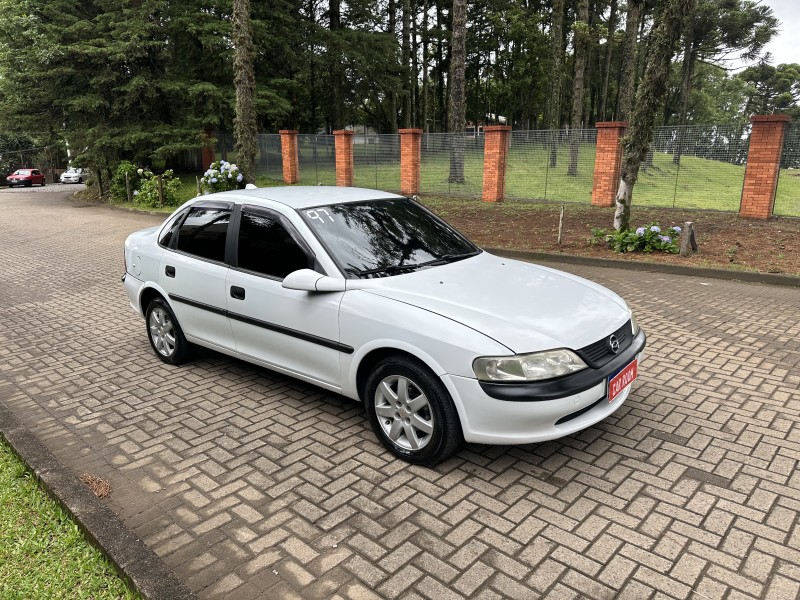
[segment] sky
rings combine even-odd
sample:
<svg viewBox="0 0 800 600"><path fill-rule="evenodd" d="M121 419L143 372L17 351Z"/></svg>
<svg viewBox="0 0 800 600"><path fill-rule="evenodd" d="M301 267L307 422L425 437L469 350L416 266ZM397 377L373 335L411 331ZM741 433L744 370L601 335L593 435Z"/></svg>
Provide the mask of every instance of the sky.
<svg viewBox="0 0 800 600"><path fill-rule="evenodd" d="M776 66L782 63L800 63L800 44L797 37L797 28L800 24L800 0L762 0L763 4L772 8L774 14L781 22L780 31L766 47L767 51L771 52L773 56L772 64Z"/></svg>

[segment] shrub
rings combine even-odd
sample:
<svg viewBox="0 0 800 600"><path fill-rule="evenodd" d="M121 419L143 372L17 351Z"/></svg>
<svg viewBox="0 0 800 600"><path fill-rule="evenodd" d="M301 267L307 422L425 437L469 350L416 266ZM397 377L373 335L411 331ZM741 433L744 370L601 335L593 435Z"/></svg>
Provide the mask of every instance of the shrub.
<svg viewBox="0 0 800 600"><path fill-rule="evenodd" d="M142 177L146 174L153 176L151 172L138 168L132 163L128 161L121 161L113 174L110 186L110 193L114 201L123 202L127 201L127 195L125 177L127 172L132 194L140 189Z"/></svg>
<svg viewBox="0 0 800 600"><path fill-rule="evenodd" d="M679 252L678 241L681 231L680 227L675 226L662 230L658 223L654 223L632 230L613 231L609 233L603 229L593 229L594 241L605 241L615 252L632 252L639 251L647 253L657 251L675 253Z"/></svg>
<svg viewBox="0 0 800 600"><path fill-rule="evenodd" d="M202 194L207 194L238 189L243 182L243 175L237 166L221 159L220 161L213 162L200 180Z"/></svg>
<svg viewBox="0 0 800 600"><path fill-rule="evenodd" d="M139 189L133 193L135 197L135 201L140 204L151 207L159 207L158 177L151 172L142 170ZM162 175L162 181L165 206L172 206L177 205L181 202L179 196L181 184L179 179L175 177L172 170L167 170Z"/></svg>

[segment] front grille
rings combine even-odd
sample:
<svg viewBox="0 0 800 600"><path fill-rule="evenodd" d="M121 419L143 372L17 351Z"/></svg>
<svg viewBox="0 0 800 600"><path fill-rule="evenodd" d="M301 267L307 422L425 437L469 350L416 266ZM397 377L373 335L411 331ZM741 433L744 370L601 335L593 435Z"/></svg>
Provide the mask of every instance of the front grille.
<svg viewBox="0 0 800 600"><path fill-rule="evenodd" d="M620 345L617 353L612 352L609 342L610 335L603 338L596 342L578 350L577 353L589 366L596 368L603 366L625 349L632 343L632 339L631 322L629 321L613 333Z"/></svg>

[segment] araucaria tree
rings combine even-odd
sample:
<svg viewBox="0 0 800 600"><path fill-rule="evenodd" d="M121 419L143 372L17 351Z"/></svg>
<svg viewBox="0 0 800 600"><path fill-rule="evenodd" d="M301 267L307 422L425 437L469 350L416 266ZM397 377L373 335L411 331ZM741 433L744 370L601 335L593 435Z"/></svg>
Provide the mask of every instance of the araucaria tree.
<svg viewBox="0 0 800 600"><path fill-rule="evenodd" d="M652 138L657 116L663 104L671 70L671 65L683 27L685 16L692 13L696 0L665 0L661 13L657 16L656 25L651 35L645 72L637 92L628 132L622 140L623 154L620 183L615 201L616 205L614 220L614 228L618 230L628 230L630 225L630 210L633 188L637 180L640 166L648 151Z"/></svg>
<svg viewBox="0 0 800 600"><path fill-rule="evenodd" d="M235 145L238 163L244 174L245 181L253 184L255 177L255 166L257 125L254 101L256 89L254 66L255 54L250 13L251 7L251 0L234 0L233 5L232 36L234 47L234 85L236 96L234 126Z"/></svg>

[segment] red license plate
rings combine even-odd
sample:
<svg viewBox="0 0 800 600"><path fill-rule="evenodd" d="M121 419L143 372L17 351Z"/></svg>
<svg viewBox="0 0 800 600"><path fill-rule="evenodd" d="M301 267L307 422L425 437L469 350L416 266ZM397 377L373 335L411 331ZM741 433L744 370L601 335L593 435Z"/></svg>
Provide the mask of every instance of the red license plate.
<svg viewBox="0 0 800 600"><path fill-rule="evenodd" d="M608 398L609 403L614 401L614 400L622 391L634 381L637 376L637 370L638 362L635 358L631 363L627 365L624 369L608 380Z"/></svg>

